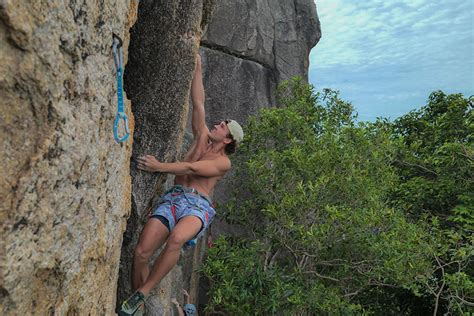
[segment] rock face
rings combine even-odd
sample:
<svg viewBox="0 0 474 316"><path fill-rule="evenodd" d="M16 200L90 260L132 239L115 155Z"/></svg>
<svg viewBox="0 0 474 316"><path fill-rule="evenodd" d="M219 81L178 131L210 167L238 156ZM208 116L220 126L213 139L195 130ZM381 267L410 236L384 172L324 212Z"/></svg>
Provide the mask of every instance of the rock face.
<svg viewBox="0 0 474 316"><path fill-rule="evenodd" d="M276 83L296 76L307 78L309 62L308 58L310 49L315 46L321 36L320 24L318 18L314 1L308 0L223 0L218 2L207 31L202 41L203 45L216 50L220 50L239 59L248 59L272 70Z"/></svg>
<svg viewBox="0 0 474 316"><path fill-rule="evenodd" d="M201 36L201 22L205 23L201 17L209 16L213 2L204 0L190 1L168 1L142 0L139 4L137 22L131 30L130 54L125 74L125 88L128 96L131 100L136 123L134 138L133 158L148 154L156 156L160 161L174 162L180 153L188 112L189 93ZM166 188L166 176L139 171L132 160L131 172L132 180L132 215L128 221L127 228L123 243L118 292L119 302L133 293L130 284L132 266L133 252L150 208ZM160 283L147 300L147 315L168 315L172 312L171 297L180 297L180 288L186 288L193 297L197 290L196 278L193 273L193 264L201 259L202 253L200 246L184 253L179 263Z"/></svg>
<svg viewBox="0 0 474 316"><path fill-rule="evenodd" d="M0 113L1 145L0 186L1 252L0 299L4 315L98 315L113 314L115 305L121 238L130 209L131 182L129 172L129 159L131 152L131 140L121 145L114 142L112 128L117 105L115 70L111 51L112 31L124 37L125 59L128 45L128 30L135 21L137 1L7 1L0 1ZM134 118L128 110L131 128Z"/></svg>
<svg viewBox="0 0 474 316"><path fill-rule="evenodd" d="M209 124L230 117L244 124L250 115L256 114L259 108L275 106L275 90L278 83L295 76L299 76L307 80L310 51L317 43L322 35L314 1L310 0L223 0L218 2L202 41L202 52L204 64L204 83L206 91L206 115ZM218 203L226 200L226 191L230 189L225 178L216 188L214 197ZM230 228L220 229L224 222L213 225L216 232L228 230Z"/></svg>

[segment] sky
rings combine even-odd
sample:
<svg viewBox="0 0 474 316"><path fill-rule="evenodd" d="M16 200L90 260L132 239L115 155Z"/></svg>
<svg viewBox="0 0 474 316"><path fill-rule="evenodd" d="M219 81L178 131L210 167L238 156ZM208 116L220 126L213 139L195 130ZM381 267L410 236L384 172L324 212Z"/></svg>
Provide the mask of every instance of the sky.
<svg viewBox="0 0 474 316"><path fill-rule="evenodd" d="M474 94L474 0L337 0L315 0L322 31L322 36L318 44L310 52L309 82L317 89L330 88L340 91L342 99L352 102L357 112L359 121L373 121L378 117L384 117L392 120L426 104L429 95L432 91L441 90L447 93L462 93L467 97Z"/></svg>

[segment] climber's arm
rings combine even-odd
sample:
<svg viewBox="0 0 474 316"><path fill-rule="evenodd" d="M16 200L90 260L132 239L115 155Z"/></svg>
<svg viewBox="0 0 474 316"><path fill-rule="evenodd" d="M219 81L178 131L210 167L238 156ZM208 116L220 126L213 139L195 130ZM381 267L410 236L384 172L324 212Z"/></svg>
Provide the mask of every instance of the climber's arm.
<svg viewBox="0 0 474 316"><path fill-rule="evenodd" d="M202 73L201 58L199 54L197 54L196 61L196 66L193 79L192 81L191 94L193 104L192 123L192 128L193 134L195 138L203 134L207 135L208 129L205 123L205 110L204 106L205 96L204 88L202 80Z"/></svg>
<svg viewBox="0 0 474 316"><path fill-rule="evenodd" d="M229 159L223 156L212 160L206 160L191 162L179 162L167 163L159 162L154 156L146 155L138 158L138 169L150 172L156 172L169 173L177 175L198 175L204 177L214 177L224 175L231 167L231 163Z"/></svg>

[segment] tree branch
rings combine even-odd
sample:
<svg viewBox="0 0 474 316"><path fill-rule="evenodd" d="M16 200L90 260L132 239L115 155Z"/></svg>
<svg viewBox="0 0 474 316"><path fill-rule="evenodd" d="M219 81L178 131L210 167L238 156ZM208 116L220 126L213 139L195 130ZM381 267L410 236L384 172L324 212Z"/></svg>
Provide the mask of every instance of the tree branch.
<svg viewBox="0 0 474 316"><path fill-rule="evenodd" d="M360 288L354 292L349 293L345 294L344 293L344 297L346 297L350 299L351 298L354 296L358 295L365 287L362 287Z"/></svg>
<svg viewBox="0 0 474 316"><path fill-rule="evenodd" d="M436 172L425 167L421 165L411 163L399 160L394 160L395 163L401 163L399 164L404 165L410 167L417 167L423 170L436 176L440 176Z"/></svg>
<svg viewBox="0 0 474 316"><path fill-rule="evenodd" d="M464 299L458 295L456 295L452 296L456 299L457 299L462 302L462 303L467 305L470 306L474 306L474 302L471 302Z"/></svg>
<svg viewBox="0 0 474 316"><path fill-rule="evenodd" d="M314 271L304 271L301 273L308 274L314 274L319 277L325 279L331 280L336 282L340 282L340 280L335 278L319 274L318 272Z"/></svg>
<svg viewBox="0 0 474 316"><path fill-rule="evenodd" d="M439 303L439 299L441 294L443 290L445 285L445 281L444 277L445 273L444 269L444 265L441 264L438 257L434 254L436 260L441 269L442 273L442 284L437 294L436 295L435 306L433 314L435 316L437 315L437 312Z"/></svg>

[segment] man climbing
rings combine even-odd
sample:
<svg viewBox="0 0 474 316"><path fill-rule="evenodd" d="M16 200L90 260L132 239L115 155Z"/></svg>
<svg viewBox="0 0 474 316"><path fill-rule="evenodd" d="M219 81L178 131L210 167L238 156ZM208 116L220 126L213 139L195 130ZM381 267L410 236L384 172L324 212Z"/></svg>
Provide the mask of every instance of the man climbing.
<svg viewBox="0 0 474 316"><path fill-rule="evenodd" d="M173 187L162 196L160 203L154 210L150 218L144 227L134 252L132 279L132 287L137 291L123 303L119 315L136 315L140 313L146 297L150 292L176 264L180 255L180 250L187 241L202 236L212 220L215 214L210 197L217 182L232 167L228 155L234 153L238 144L243 140L243 131L240 125L234 120L226 120L214 125L210 130L206 125L204 103L205 97L202 76L201 59L198 53L196 60L196 66L191 89L191 94L193 105L192 119L193 143L182 162L164 163L149 155L138 158L138 168L148 172L164 172L176 175ZM153 253L162 246L166 241L166 245L150 271L148 266L148 262Z"/></svg>

